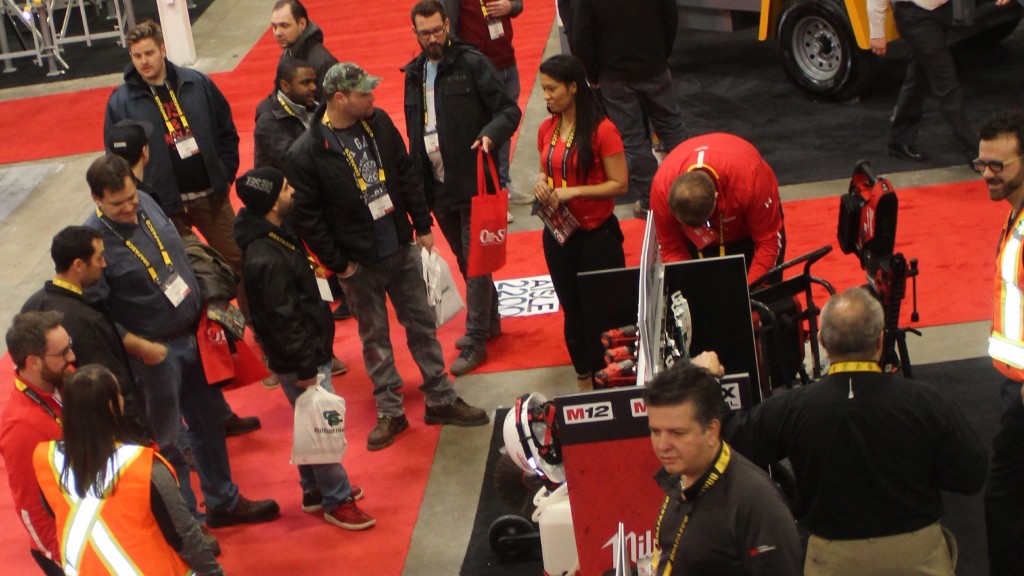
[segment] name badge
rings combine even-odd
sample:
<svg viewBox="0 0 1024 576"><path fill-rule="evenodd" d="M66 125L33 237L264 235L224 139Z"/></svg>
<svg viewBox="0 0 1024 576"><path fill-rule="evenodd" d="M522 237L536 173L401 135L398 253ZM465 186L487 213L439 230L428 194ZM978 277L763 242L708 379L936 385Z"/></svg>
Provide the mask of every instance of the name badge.
<svg viewBox="0 0 1024 576"><path fill-rule="evenodd" d="M190 293L191 289L178 273L172 271L171 275L161 284L161 290L175 308L179 306Z"/></svg>
<svg viewBox="0 0 1024 576"><path fill-rule="evenodd" d="M323 278L317 275L316 280L318 289L322 300L326 302L334 302L333 295L329 284L326 278Z"/></svg>
<svg viewBox="0 0 1024 576"><path fill-rule="evenodd" d="M438 152L440 148L438 135L436 131L432 132L429 132L424 135L424 141L425 147L427 154L430 154Z"/></svg>
<svg viewBox="0 0 1024 576"><path fill-rule="evenodd" d="M199 153L199 148L194 136L191 135L174 141L178 155L182 159L186 159Z"/></svg>
<svg viewBox="0 0 1024 576"><path fill-rule="evenodd" d="M488 18L487 23L490 39L495 40L505 36L505 33L501 19L492 18Z"/></svg>
<svg viewBox="0 0 1024 576"><path fill-rule="evenodd" d="M366 196L366 203L374 220L378 220L394 210L394 207L391 199L385 188L382 186L376 189L372 194Z"/></svg>

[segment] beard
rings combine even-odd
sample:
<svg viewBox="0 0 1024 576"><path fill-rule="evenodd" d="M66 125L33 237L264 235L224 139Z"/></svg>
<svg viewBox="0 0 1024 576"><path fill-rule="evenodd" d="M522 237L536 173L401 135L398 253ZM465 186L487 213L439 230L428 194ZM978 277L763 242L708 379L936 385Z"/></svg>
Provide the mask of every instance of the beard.
<svg viewBox="0 0 1024 576"><path fill-rule="evenodd" d="M1024 169L1020 169L1016 177L1009 181L1004 180L1000 175L986 180L989 189L990 199L994 201L1004 200L1010 196L1024 185Z"/></svg>
<svg viewBox="0 0 1024 576"><path fill-rule="evenodd" d="M66 364L64 368L60 371L56 371L50 370L44 363L40 375L42 380L53 386L58 390L62 390L65 379L71 374L74 370L71 364Z"/></svg>

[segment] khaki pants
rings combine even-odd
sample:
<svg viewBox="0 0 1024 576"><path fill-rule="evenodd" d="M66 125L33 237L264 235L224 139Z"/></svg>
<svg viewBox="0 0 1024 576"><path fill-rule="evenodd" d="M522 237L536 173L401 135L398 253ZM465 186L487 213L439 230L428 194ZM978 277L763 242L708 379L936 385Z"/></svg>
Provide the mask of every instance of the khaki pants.
<svg viewBox="0 0 1024 576"><path fill-rule="evenodd" d="M955 542L951 533L943 530L939 522L913 532L884 537L855 540L829 540L812 535L809 541L804 570L805 576L894 576L920 575L925 576L954 576Z"/></svg>
<svg viewBox="0 0 1024 576"><path fill-rule="evenodd" d="M241 275L242 254L234 239L233 225L235 214L227 195L217 199L213 193L200 199L185 202L184 211L170 217L181 236L191 235L193 226L202 234L207 244L219 253L239 276L237 288L238 305L245 316L249 318L248 306Z"/></svg>

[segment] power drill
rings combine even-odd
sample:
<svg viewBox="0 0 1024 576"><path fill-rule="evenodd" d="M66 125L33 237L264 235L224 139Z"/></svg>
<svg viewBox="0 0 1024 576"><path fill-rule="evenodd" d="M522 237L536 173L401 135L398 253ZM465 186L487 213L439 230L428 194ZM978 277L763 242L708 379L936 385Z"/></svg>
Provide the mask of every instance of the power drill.
<svg viewBox="0 0 1024 576"><path fill-rule="evenodd" d="M597 371L594 375L594 380L595 388L599 389L632 385L636 383L636 363L632 360L624 360L611 364L604 369Z"/></svg>

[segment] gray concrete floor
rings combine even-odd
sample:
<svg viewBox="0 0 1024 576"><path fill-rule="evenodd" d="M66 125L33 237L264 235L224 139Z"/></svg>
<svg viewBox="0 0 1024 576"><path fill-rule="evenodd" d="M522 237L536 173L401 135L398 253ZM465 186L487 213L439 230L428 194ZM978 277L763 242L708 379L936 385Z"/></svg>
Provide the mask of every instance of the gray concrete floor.
<svg viewBox="0 0 1024 576"><path fill-rule="evenodd" d="M48 239L64 226L82 221L91 208L84 182L85 169L95 153L40 161L0 166L0 183L5 193L0 205L0 216L9 211L0 228L0 288L5 296L0 302L0 318L10 319L24 300L52 275ZM479 430L444 427L403 573L409 576L449 576L458 572L471 531L490 435ZM199 60L195 67L206 72L231 70L268 28L268 3L251 0L217 0L193 26ZM574 370L567 367L464 376L459 379L460 392L468 402L491 409L511 404L519 393L540 391L549 397L575 390ZM985 353L987 321L925 329L923 338L910 338L911 358L915 364L981 356ZM538 86L534 85L525 114L512 168L513 178L521 193L528 193L540 164L532 136L547 113ZM119 84L120 74L95 78L0 91L0 101ZM896 187L965 180L976 176L963 167L888 175ZM783 200L831 196L849 186L845 179L782 187ZM511 205L516 221L509 228L514 231L541 228L541 221L529 215L529 205ZM557 36L552 33L547 50L550 55L558 50ZM628 205L616 210L621 219L632 218ZM25 199L19 202L7 191L17 189Z"/></svg>

